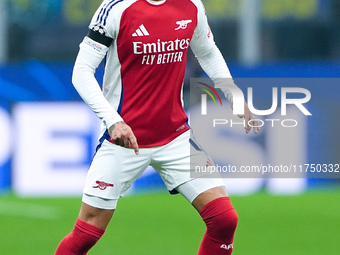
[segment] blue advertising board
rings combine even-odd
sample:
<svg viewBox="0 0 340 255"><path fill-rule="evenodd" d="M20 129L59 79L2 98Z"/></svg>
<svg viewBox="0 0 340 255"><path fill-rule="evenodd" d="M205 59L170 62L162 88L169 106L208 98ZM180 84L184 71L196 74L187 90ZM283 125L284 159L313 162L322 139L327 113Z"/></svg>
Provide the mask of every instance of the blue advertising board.
<svg viewBox="0 0 340 255"><path fill-rule="evenodd" d="M20 194L37 195L41 191L37 189L27 193L24 179L31 178L35 179L42 178L39 183L46 182L46 189L52 185L43 179L45 174L44 169L51 172L44 177L58 179L56 172L63 182L69 179L70 185L76 187L57 194L78 194L89 163L90 163L97 142L99 123L95 116L82 101L78 94L71 84L72 63L45 63L37 61L30 61L21 63L4 65L0 69L0 139L1 143L0 152L0 191L4 192L14 190ZM340 107L339 102L340 86L311 86L312 99L308 106L313 115L308 121L307 129L308 137L308 162L321 163L335 163L338 158L340 136L334 126L340 124L334 114L338 114ZM264 63L255 67L246 67L236 64L229 64L230 69L236 81L240 78L260 77L281 78L285 77L294 78L339 78L340 72L340 62L330 62L328 63ZM152 187L160 187L161 181L157 174L151 171L144 175L136 181L134 188L143 190ZM266 90L261 91L254 89L254 95L271 98L270 91ZM103 66L97 70L96 76L100 82L103 72ZM78 173L81 177L78 184L72 184ZM324 114L323 108L333 109L333 113ZM325 180L310 180L311 185ZM83 128L78 128L78 123L83 123ZM338 180L328 180L327 183L333 183ZM71 148L62 153L63 148ZM313 97L319 99L313 101ZM73 118L76 114L78 119Z"/></svg>

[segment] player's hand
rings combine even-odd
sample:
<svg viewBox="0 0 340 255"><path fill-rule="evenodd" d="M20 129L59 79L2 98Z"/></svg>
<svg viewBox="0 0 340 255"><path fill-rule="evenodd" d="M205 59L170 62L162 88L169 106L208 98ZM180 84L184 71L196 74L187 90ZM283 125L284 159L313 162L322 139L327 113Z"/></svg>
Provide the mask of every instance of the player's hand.
<svg viewBox="0 0 340 255"><path fill-rule="evenodd" d="M132 147L134 150L136 155L140 154L139 153L139 149L138 145L137 140L132 130L125 122L121 121L116 123L109 128L109 133L112 140L115 144L123 147L128 148Z"/></svg>
<svg viewBox="0 0 340 255"><path fill-rule="evenodd" d="M257 120L254 117L252 113L249 109L247 103L244 103L244 114L242 115L238 115L239 118L244 118L245 120L245 127L244 127L247 134L249 133L252 127L253 127L254 133L257 134L260 130L259 124ZM233 104L231 104L231 108L233 109Z"/></svg>

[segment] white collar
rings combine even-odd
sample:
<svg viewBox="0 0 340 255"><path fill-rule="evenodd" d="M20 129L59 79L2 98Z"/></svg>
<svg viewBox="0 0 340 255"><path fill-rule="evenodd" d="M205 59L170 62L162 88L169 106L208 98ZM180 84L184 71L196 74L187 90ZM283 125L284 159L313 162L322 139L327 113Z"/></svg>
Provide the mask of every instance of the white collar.
<svg viewBox="0 0 340 255"><path fill-rule="evenodd" d="M147 1L151 4L156 5L160 5L166 2L166 0L159 1L149 0L145 0Z"/></svg>

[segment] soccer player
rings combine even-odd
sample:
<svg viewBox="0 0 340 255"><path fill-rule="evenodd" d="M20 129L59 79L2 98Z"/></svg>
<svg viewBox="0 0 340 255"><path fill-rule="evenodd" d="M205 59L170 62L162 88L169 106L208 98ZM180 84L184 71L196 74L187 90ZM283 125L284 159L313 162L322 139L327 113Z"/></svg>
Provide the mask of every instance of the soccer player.
<svg viewBox="0 0 340 255"><path fill-rule="evenodd" d="M213 36L209 28L204 8L200 0L105 0L95 14L89 27L89 33L80 45L80 50L74 67L73 84L83 99L102 121L102 136L88 173L82 199L83 203L74 228L60 243L55 254L59 255L86 254L101 237L114 213L118 200L145 169L150 165L159 173L170 193L181 193L199 213L206 224L207 229L198 251L199 255L231 254L238 217L230 201L223 182L220 178L198 178L194 179L190 177L190 147L199 148L194 139L190 137L190 129L187 123L187 117L182 107L181 94L186 65L187 51L190 46L205 72L216 82L220 78L231 78L228 68L220 52L214 43ZM106 56L106 63L102 91L94 76L95 70ZM198 159L205 163L211 161L203 150L197 150L192 160ZM246 123L254 118L245 103L245 117ZM229 90L224 90L226 97L232 101L232 96ZM252 128L247 124L246 133Z"/></svg>

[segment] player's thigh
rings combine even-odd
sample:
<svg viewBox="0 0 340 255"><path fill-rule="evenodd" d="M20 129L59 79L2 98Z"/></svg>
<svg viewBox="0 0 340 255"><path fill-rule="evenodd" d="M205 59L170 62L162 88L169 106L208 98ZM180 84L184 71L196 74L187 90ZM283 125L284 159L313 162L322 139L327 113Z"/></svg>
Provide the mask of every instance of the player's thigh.
<svg viewBox="0 0 340 255"><path fill-rule="evenodd" d="M87 175L84 191L83 202L92 206L105 209L115 209L115 205L111 203L116 203L119 197L123 196L128 189L147 167L150 161L149 150L141 150L139 155L135 155L134 150L126 148L113 144L106 140L105 140L94 157ZM108 207L108 203L113 205Z"/></svg>
<svg viewBox="0 0 340 255"><path fill-rule="evenodd" d="M190 167L190 145L189 143L190 133L187 131L169 143L163 146L154 149L154 151L151 163L152 167L159 173L167 188L170 191L174 190L177 186L189 180L190 178L190 171L188 171Z"/></svg>
<svg viewBox="0 0 340 255"><path fill-rule="evenodd" d="M191 203L201 194L214 188L219 187L225 191L223 180L219 176L203 173L195 174L195 166L205 166L208 164L214 164L212 160L196 141L192 133L190 131L183 134L167 145L159 149L156 154L154 168L159 172L169 191L172 191L172 193L179 192Z"/></svg>
<svg viewBox="0 0 340 255"><path fill-rule="evenodd" d="M176 190L180 193L198 210L204 207L208 203L220 197L228 196L223 180L219 178L194 178L176 187Z"/></svg>

